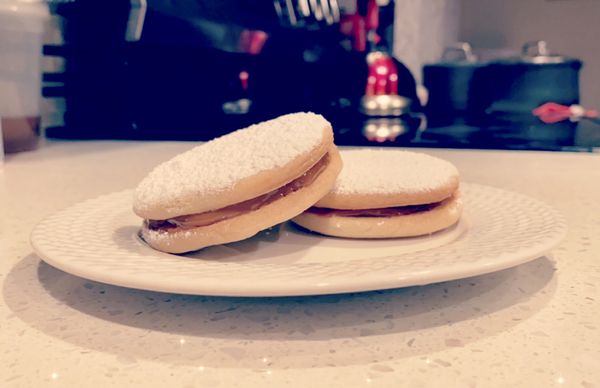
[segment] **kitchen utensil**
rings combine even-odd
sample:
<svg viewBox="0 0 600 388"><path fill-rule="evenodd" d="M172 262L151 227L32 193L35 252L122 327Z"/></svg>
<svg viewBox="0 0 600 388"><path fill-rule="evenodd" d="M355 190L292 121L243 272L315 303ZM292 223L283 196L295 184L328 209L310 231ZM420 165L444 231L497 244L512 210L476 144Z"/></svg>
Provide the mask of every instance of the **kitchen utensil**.
<svg viewBox="0 0 600 388"><path fill-rule="evenodd" d="M365 2L358 2L355 18L355 49L363 51L363 38L368 46L369 52L366 57L368 72L364 95L361 100L361 111L368 116L399 116L410 111L415 101L416 89L414 79L408 70L396 61L386 49L378 46L380 39L376 31L379 25L379 10L376 0L369 0ZM400 70L403 70L402 91L399 90ZM406 72L410 81L406 82Z"/></svg>
<svg viewBox="0 0 600 388"><path fill-rule="evenodd" d="M599 121L600 113L596 110L588 110L580 105L575 104L570 106L562 105L551 102L542 105L532 111L533 115L539 118L543 122L547 124L552 124L567 120L574 121L578 121L584 119L586 119L600 124L600 119Z"/></svg>
<svg viewBox="0 0 600 388"><path fill-rule="evenodd" d="M412 103L412 100L404 96L398 96L398 69L390 55L382 51L373 51L368 54L366 58L368 69L368 73L364 96L361 100L361 106L363 113L372 116L398 116L409 111Z"/></svg>
<svg viewBox="0 0 600 388"><path fill-rule="evenodd" d="M321 25L332 25L340 22L340 9L337 0L274 0L273 3L278 16L282 25L294 27L312 28Z"/></svg>

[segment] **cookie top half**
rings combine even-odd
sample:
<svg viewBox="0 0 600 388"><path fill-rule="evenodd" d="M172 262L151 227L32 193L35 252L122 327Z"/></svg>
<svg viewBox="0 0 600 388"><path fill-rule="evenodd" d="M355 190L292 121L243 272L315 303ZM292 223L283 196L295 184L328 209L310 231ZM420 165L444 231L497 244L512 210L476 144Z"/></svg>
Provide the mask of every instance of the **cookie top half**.
<svg viewBox="0 0 600 388"><path fill-rule="evenodd" d="M322 158L333 145L333 133L330 123L320 115L312 113L295 113L286 115L242 129L202 144L157 166L140 183L134 193L134 212L144 218L157 220L214 210L254 198L284 185L301 175Z"/></svg>
<svg viewBox="0 0 600 388"><path fill-rule="evenodd" d="M449 162L423 153L396 150L354 149L341 151L343 168L331 192L319 201L315 206L337 209L368 209L426 204L439 202L451 196L459 188L459 173L456 167Z"/></svg>

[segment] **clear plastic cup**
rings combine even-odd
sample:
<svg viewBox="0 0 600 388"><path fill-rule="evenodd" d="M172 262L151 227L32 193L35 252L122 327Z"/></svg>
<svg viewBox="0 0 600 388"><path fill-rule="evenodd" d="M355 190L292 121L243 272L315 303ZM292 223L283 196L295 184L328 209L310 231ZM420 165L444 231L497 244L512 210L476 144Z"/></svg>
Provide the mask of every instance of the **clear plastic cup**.
<svg viewBox="0 0 600 388"><path fill-rule="evenodd" d="M4 143L4 150L8 153L36 148L38 138L40 121L41 77L41 66L43 35L46 23L49 18L48 6L44 1L34 0L0 0L0 126Z"/></svg>

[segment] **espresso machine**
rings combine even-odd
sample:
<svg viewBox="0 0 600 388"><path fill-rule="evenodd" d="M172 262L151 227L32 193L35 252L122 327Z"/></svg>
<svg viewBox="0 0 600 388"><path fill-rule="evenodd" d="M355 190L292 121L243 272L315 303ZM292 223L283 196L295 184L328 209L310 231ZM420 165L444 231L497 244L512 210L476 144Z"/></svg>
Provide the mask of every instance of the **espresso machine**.
<svg viewBox="0 0 600 388"><path fill-rule="evenodd" d="M389 120L397 120L409 111L419 109L414 80L406 68L389 54L393 37L394 3L389 0L202 0L184 1L162 0L75 0L53 4L51 11L60 19L63 43L45 46L44 55L64 58L64 70L44 73L44 97L64 99L63 124L45 129L47 136L58 138L183 139L206 140L259 121L294 111L312 111L322 114L333 123L341 142L345 135L368 137L367 125L373 133L382 132L382 126L401 134L407 131L397 125L392 128Z"/></svg>

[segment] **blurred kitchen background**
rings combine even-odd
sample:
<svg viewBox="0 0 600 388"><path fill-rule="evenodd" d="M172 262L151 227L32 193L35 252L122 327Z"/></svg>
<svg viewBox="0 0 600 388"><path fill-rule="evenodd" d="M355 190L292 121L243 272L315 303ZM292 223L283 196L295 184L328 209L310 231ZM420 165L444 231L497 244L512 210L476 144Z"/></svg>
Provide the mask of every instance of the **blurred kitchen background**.
<svg viewBox="0 0 600 388"><path fill-rule="evenodd" d="M61 0L46 2L31 0L0 0L0 114L6 151L11 152L35 148L40 139L111 139L206 140L252 123L292 111L309 110L321 113L333 123L338 145L357 145L593 151L600 149L600 22L600 1L596 0L208 0ZM36 55L43 52L39 67Z"/></svg>

